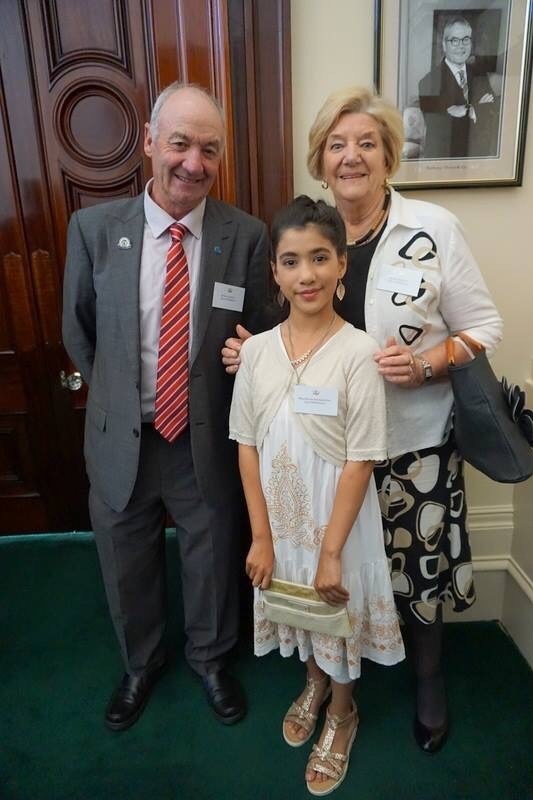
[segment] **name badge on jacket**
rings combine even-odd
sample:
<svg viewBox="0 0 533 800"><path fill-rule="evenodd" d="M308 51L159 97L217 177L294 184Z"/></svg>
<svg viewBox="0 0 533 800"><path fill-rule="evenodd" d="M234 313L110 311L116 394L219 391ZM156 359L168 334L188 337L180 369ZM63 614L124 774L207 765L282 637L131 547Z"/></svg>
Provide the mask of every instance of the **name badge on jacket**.
<svg viewBox="0 0 533 800"><path fill-rule="evenodd" d="M317 387L301 385L294 386L294 411L297 413L302 413L331 416L337 416L338 410L338 389L327 387Z"/></svg>
<svg viewBox="0 0 533 800"><path fill-rule="evenodd" d="M245 288L217 282L215 281L214 286L212 304L213 307L232 311L241 312L243 308L245 292Z"/></svg>
<svg viewBox="0 0 533 800"><path fill-rule="evenodd" d="M387 265L382 268L377 284L377 288L384 291L417 297L423 276L423 270L414 268L407 268L389 265Z"/></svg>

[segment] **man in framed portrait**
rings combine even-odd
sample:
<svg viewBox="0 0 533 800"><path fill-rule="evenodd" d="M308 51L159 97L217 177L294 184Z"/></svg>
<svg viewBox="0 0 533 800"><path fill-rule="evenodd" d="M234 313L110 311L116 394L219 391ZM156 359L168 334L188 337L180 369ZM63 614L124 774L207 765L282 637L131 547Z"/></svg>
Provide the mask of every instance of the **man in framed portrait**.
<svg viewBox="0 0 533 800"><path fill-rule="evenodd" d="M427 158L463 158L496 155L499 112L499 104L492 89L483 60L473 58L473 32L471 24L463 17L455 17L448 20L444 26L442 40L443 60L419 81L419 102L426 126L426 132L423 156Z"/></svg>

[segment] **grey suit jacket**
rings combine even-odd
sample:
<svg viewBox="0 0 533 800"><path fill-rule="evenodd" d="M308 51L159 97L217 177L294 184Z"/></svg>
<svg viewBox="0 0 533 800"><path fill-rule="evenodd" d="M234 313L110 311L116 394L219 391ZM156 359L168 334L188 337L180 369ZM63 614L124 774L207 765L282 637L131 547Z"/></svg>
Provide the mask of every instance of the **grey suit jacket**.
<svg viewBox="0 0 533 800"><path fill-rule="evenodd" d="M123 510L131 497L138 470L141 424L140 371L139 277L144 225L143 194L133 199L118 200L74 212L69 224L66 267L64 279L63 340L68 353L89 387L87 403L84 452L89 479L105 502L117 511ZM228 440L228 419L233 381L221 365L220 350L226 337L233 335L239 321L255 333L265 328L268 278L268 239L266 227L262 222L227 204L208 198L204 218L200 277L190 368L190 433L195 472L201 492L208 503L215 506L239 486L235 445ZM215 280L246 288L243 313L211 307ZM127 236L132 246L128 249L118 248L118 241Z"/></svg>

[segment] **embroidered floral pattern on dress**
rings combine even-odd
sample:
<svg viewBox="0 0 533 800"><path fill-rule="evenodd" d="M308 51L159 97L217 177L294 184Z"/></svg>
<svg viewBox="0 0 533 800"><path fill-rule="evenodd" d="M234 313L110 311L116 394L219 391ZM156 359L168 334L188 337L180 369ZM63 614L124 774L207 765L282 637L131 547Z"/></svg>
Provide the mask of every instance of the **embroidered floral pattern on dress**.
<svg viewBox="0 0 533 800"><path fill-rule="evenodd" d="M280 539L289 539L292 545L301 546L310 550L319 547L326 528L316 528L311 513L311 503L309 493L296 465L290 459L286 442L284 442L272 462L272 472L264 491L265 499L267 504L272 533L274 542Z"/></svg>
<svg viewBox="0 0 533 800"><path fill-rule="evenodd" d="M394 655L401 651L403 646L394 602L381 597L374 597L359 614L351 610L349 614L353 629L353 636L346 639L325 634L312 633L284 625L278 625L263 618L260 600L255 603L254 626L255 647L260 649L270 645L280 646L284 655L289 655L297 648L312 652L320 664L341 665L345 657L352 674L359 675L361 658L376 655L381 662L381 656L388 653Z"/></svg>
<svg viewBox="0 0 533 800"><path fill-rule="evenodd" d="M343 581L350 595L348 610L354 625L352 634L346 638L312 632L286 625L272 623L264 618L260 590L254 591L254 653L260 657L278 648L283 657L290 657L296 652L302 662L314 655L319 666L334 679L342 683L359 678L361 670L361 657L368 657L384 665L398 663L405 655L395 611L388 566L383 543L383 532L375 483L371 480L367 494L343 548ZM274 577L312 586L337 487L342 470L318 456L293 420L289 402L286 397L271 425L260 452L261 483L266 502L274 546L275 564Z"/></svg>
<svg viewBox="0 0 533 800"><path fill-rule="evenodd" d="M398 617L394 601L379 597L375 597L369 601L365 609L362 624L361 643L364 649L376 652L395 652L401 647L402 639L398 624Z"/></svg>

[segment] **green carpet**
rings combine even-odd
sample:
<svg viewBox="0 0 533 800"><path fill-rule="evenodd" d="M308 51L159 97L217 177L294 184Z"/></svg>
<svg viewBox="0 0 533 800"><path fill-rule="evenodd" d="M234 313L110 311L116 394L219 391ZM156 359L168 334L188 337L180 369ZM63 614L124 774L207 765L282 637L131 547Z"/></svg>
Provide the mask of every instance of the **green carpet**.
<svg viewBox="0 0 533 800"><path fill-rule="evenodd" d="M243 681L250 701L247 719L233 727L225 729L208 713L201 687L183 660L176 544L168 541L171 664L137 725L122 733L111 733L103 727L103 708L122 670L106 609L93 540L80 534L60 537L14 537L0 541L0 577L3 597L0 612L0 800L221 800L237 798L256 800L310 797L302 780L308 747L293 751L282 742L279 723L289 703L301 688L303 669L296 658L284 661L276 653L262 659L253 658L249 641L243 641L233 668ZM366 662L357 695L362 720L347 779L333 797L357 800L526 800L533 797L533 712L533 674L513 644L495 622L446 625L446 665L452 720L452 736L441 754L429 756L418 750L411 735L412 685L406 664L386 669Z"/></svg>

